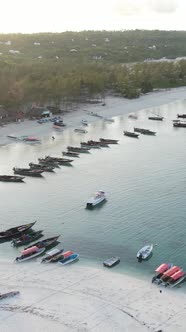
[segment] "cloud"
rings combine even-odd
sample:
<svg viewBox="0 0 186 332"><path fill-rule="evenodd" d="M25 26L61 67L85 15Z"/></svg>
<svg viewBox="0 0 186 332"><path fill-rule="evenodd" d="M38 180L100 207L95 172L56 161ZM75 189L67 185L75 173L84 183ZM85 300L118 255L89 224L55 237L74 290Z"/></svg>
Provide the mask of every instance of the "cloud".
<svg viewBox="0 0 186 332"><path fill-rule="evenodd" d="M167 14L176 12L176 11L180 6L182 2L182 0L115 0L113 6L116 13L122 16L135 15L139 15L142 13L160 13Z"/></svg>

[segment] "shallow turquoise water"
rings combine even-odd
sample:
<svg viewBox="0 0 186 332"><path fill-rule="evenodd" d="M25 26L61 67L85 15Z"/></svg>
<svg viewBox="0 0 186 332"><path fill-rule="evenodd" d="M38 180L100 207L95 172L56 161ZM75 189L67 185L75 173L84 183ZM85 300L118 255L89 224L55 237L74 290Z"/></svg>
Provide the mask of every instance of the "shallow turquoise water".
<svg viewBox="0 0 186 332"><path fill-rule="evenodd" d="M0 148L1 173L12 173L11 169L15 166L26 167L28 163L48 154L59 157L67 145L76 145L81 141L102 137L119 139L119 145L112 145L108 148L91 150L91 154L82 154L80 158L74 158L73 167L63 166L54 173L45 173L44 178L26 178L23 184L0 183L0 207L1 215L0 228L3 230L13 226L37 220L36 229L43 229L46 236L52 236L60 234L65 249L72 249L79 253L82 263L87 261L91 264L101 264L104 259L117 255L121 257L121 264L116 268L119 272L123 269L150 274L161 262L172 262L181 266L186 269L185 252L186 232L186 155L185 151L186 141L186 129L182 128L178 129L172 127L172 119L176 118L176 113L184 113L186 106L186 101L179 101L158 108L158 112L166 118L163 122L149 121L148 116L157 110L152 109L140 111L138 120L131 120L124 116L115 118L115 123L109 124L104 123L100 120L88 127L88 135L74 133L72 129L67 129L62 133L55 134L55 142L51 138L53 132L51 127L51 134L43 138L42 144L32 146L21 143L13 143ZM98 188L107 191L108 199L106 203L91 211L85 209L86 201ZM158 132L155 137L147 136L140 136L139 140L123 136L123 130L132 130L134 126L148 128ZM152 257L149 261L139 264L136 260L136 252L146 243L156 243ZM10 247L10 242L0 244L0 257L12 260L17 254L17 250Z"/></svg>

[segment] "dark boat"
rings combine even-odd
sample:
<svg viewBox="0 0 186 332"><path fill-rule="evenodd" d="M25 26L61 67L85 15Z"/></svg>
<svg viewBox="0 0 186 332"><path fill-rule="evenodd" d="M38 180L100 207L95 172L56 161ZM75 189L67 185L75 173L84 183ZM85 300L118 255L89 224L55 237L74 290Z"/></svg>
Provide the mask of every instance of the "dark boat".
<svg viewBox="0 0 186 332"><path fill-rule="evenodd" d="M135 132L124 131L124 135L129 137L138 138L139 134L133 133Z"/></svg>
<svg viewBox="0 0 186 332"><path fill-rule="evenodd" d="M60 168L59 163L46 160L45 158L38 158L39 163L42 167L42 165L51 167L55 168L59 168L59 166Z"/></svg>
<svg viewBox="0 0 186 332"><path fill-rule="evenodd" d="M98 143L93 143L89 141L90 142L83 142L79 143L81 144L81 147L87 147L91 149L93 148L100 149L100 145L96 144Z"/></svg>
<svg viewBox="0 0 186 332"><path fill-rule="evenodd" d="M44 171L45 172L52 172L54 171L54 167L48 165L44 165L32 163L29 163L30 168L33 169L40 169Z"/></svg>
<svg viewBox="0 0 186 332"><path fill-rule="evenodd" d="M76 147L68 146L67 149L69 151L80 153L85 153L89 152L90 148L86 147Z"/></svg>
<svg viewBox="0 0 186 332"><path fill-rule="evenodd" d="M158 116L149 116L148 119L151 120L163 121L164 117Z"/></svg>
<svg viewBox="0 0 186 332"><path fill-rule="evenodd" d="M19 176L7 175L0 175L0 181L7 182L23 182L24 177Z"/></svg>
<svg viewBox="0 0 186 332"><path fill-rule="evenodd" d="M72 152L68 151L66 152L62 152L62 154L67 156L74 157L79 157L79 153L75 152Z"/></svg>
<svg viewBox="0 0 186 332"><path fill-rule="evenodd" d="M186 118L186 114L177 114L177 118Z"/></svg>
<svg viewBox="0 0 186 332"><path fill-rule="evenodd" d="M105 266L110 268L120 263L120 257L116 257L118 256L114 257L113 257L104 261L103 264Z"/></svg>
<svg viewBox="0 0 186 332"><path fill-rule="evenodd" d="M97 145L101 147L108 147L110 146L106 143L99 141L90 140L86 143L90 144Z"/></svg>
<svg viewBox="0 0 186 332"><path fill-rule="evenodd" d="M46 240L39 241L35 243L34 242L34 246L38 247L39 248L43 248L47 249L52 246L56 243L57 245L57 241L60 236L61 235L50 238L44 239ZM24 250L31 248L32 246L33 245L29 246L23 249L26 249Z"/></svg>
<svg viewBox="0 0 186 332"><path fill-rule="evenodd" d="M119 140L112 139L108 139L100 138L100 142L107 144L118 144L118 142Z"/></svg>
<svg viewBox="0 0 186 332"><path fill-rule="evenodd" d="M29 176L39 177L42 176L43 170L38 169L22 168L18 168L14 167L13 170L15 174L17 174Z"/></svg>
<svg viewBox="0 0 186 332"><path fill-rule="evenodd" d="M138 128L134 127L134 131L137 132L138 132L145 135L156 135L156 132L152 131L148 129Z"/></svg>
<svg viewBox="0 0 186 332"><path fill-rule="evenodd" d="M30 223L26 224L11 228L5 231L1 232L0 233L0 240L9 239L10 239L20 236L22 234L27 232L36 222L37 221Z"/></svg>
<svg viewBox="0 0 186 332"><path fill-rule="evenodd" d="M1 294L0 295L0 300L11 297L15 296L21 293L18 291L12 291L7 293Z"/></svg>
<svg viewBox="0 0 186 332"><path fill-rule="evenodd" d="M42 236L43 238L42 230L38 231L32 231L32 232L21 235L19 238L15 239L12 240L12 246L17 247L24 245L26 245L35 241L41 238Z"/></svg>
<svg viewBox="0 0 186 332"><path fill-rule="evenodd" d="M177 122L173 122L173 126L179 128L186 128L186 122L182 121L175 121Z"/></svg>
<svg viewBox="0 0 186 332"><path fill-rule="evenodd" d="M54 162L56 162L60 164L61 165L68 164L74 161L71 159L64 158L58 157L53 157L47 156L46 155L45 160L51 162L49 161Z"/></svg>

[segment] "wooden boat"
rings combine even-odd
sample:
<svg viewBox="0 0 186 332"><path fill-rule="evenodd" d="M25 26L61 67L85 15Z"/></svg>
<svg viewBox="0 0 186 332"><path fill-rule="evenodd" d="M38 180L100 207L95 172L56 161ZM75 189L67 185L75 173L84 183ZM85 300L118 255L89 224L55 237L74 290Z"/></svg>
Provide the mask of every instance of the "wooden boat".
<svg viewBox="0 0 186 332"><path fill-rule="evenodd" d="M46 160L45 158L38 158L39 163L42 167L42 165L51 167L55 168L59 168L59 166L60 168L59 163Z"/></svg>
<svg viewBox="0 0 186 332"><path fill-rule="evenodd" d="M137 256L136 256L139 262L141 262L141 261L146 259L151 255L153 248L153 244L149 244L151 245L146 245L137 252Z"/></svg>
<svg viewBox="0 0 186 332"><path fill-rule="evenodd" d="M173 123L173 126L179 128L186 128L186 122L182 121L177 121Z"/></svg>
<svg viewBox="0 0 186 332"><path fill-rule="evenodd" d="M112 139L108 139L100 138L100 142L108 144L118 144L119 140Z"/></svg>
<svg viewBox="0 0 186 332"><path fill-rule="evenodd" d="M177 114L177 118L186 118L186 114Z"/></svg>
<svg viewBox="0 0 186 332"><path fill-rule="evenodd" d="M112 123L116 121L115 120L111 118L106 118L106 117L102 119L106 122Z"/></svg>
<svg viewBox="0 0 186 332"><path fill-rule="evenodd" d="M139 134L137 134L134 132L124 131L124 135L129 137L138 138L139 136Z"/></svg>
<svg viewBox="0 0 186 332"><path fill-rule="evenodd" d="M63 253L64 249L60 249L57 248L53 249L50 251L46 253L46 257L43 258L41 262L42 263L48 263L53 259L59 257L61 257L62 253Z"/></svg>
<svg viewBox="0 0 186 332"><path fill-rule="evenodd" d="M44 171L45 172L54 172L54 167L53 167L49 165L44 165L32 163L29 163L30 168L33 169L40 169Z"/></svg>
<svg viewBox="0 0 186 332"><path fill-rule="evenodd" d="M62 152L62 154L67 156L74 157L79 157L79 153L75 152L72 152L68 151L66 152Z"/></svg>
<svg viewBox="0 0 186 332"><path fill-rule="evenodd" d="M160 279L159 278L158 284L165 285L166 283L172 275L179 271L181 271L181 268L177 266L172 266L171 268L164 272Z"/></svg>
<svg viewBox="0 0 186 332"><path fill-rule="evenodd" d="M81 122L84 126L88 126L88 122L86 120L82 120Z"/></svg>
<svg viewBox="0 0 186 332"><path fill-rule="evenodd" d="M77 254L75 253L67 257L60 260L59 261L58 263L62 265L66 265L74 262L78 260L79 260L79 254Z"/></svg>
<svg viewBox="0 0 186 332"><path fill-rule="evenodd" d="M91 145L92 144L93 145L97 145L101 147L109 147L109 145L103 142L91 140L90 139L87 143Z"/></svg>
<svg viewBox="0 0 186 332"><path fill-rule="evenodd" d="M34 143L40 143L41 141L41 140L35 137L29 136L21 136L20 138L22 141Z"/></svg>
<svg viewBox="0 0 186 332"><path fill-rule="evenodd" d="M7 182L23 182L24 178L24 177L19 176L7 175L0 175L0 181Z"/></svg>
<svg viewBox="0 0 186 332"><path fill-rule="evenodd" d="M17 247L21 246L26 245L35 241L42 237L43 237L42 230L38 231L34 231L21 235L19 238L15 239L12 240L12 246Z"/></svg>
<svg viewBox="0 0 186 332"><path fill-rule="evenodd" d="M15 262L19 263L22 262L32 259L40 255L45 251L45 247L42 247L40 248L34 245L34 246L28 248L23 250L21 253L21 256L16 257Z"/></svg>
<svg viewBox="0 0 186 332"><path fill-rule="evenodd" d="M93 142L81 142L80 145L81 143L81 147L87 147L91 149L97 148L95 149L100 149L100 145L92 143Z"/></svg>
<svg viewBox="0 0 186 332"><path fill-rule="evenodd" d="M0 233L0 240L9 239L11 239L19 236L24 233L26 233L29 229L35 225L36 221L31 223L26 224L11 228L5 231L1 232Z"/></svg>
<svg viewBox="0 0 186 332"><path fill-rule="evenodd" d="M161 264L157 269L156 267L155 273L156 273L154 277L153 275L152 282L153 283L158 283L160 279L163 275L163 273L164 273L169 270L169 269L173 267L173 264L171 263L165 263Z"/></svg>
<svg viewBox="0 0 186 332"><path fill-rule="evenodd" d="M84 129L79 128L75 128L74 131L80 133L87 133L88 131Z"/></svg>
<svg viewBox="0 0 186 332"><path fill-rule="evenodd" d="M165 287L170 287L172 288L176 286L182 282L186 279L186 273L182 270L181 270L177 272L172 275L171 276L165 285Z"/></svg>
<svg viewBox="0 0 186 332"><path fill-rule="evenodd" d="M128 118L132 119L136 119L134 120L138 119L138 116L134 114L129 114Z"/></svg>
<svg viewBox="0 0 186 332"><path fill-rule="evenodd" d="M88 153L90 149L91 148L85 147L76 147L68 146L67 149L69 151L81 153Z"/></svg>
<svg viewBox="0 0 186 332"><path fill-rule="evenodd" d="M103 265L110 268L120 263L120 257L116 257L118 256L114 257L108 259L103 262Z"/></svg>
<svg viewBox="0 0 186 332"><path fill-rule="evenodd" d="M15 296L21 293L18 291L10 291L12 292L3 293L5 294L0 294L0 300Z"/></svg>
<svg viewBox="0 0 186 332"><path fill-rule="evenodd" d="M60 236L61 235L57 236L45 239L46 240L42 240L38 242L34 243L34 246L37 246L39 248L44 248L46 249L56 243L58 239ZM25 248L25 250L30 248L33 246L29 246Z"/></svg>
<svg viewBox="0 0 186 332"><path fill-rule="evenodd" d="M156 132L152 131L148 129L138 128L134 127L134 131L137 132L138 132L145 135L156 135Z"/></svg>
<svg viewBox="0 0 186 332"><path fill-rule="evenodd" d="M18 168L14 167L13 170L15 174L25 175L28 176L41 177L43 172L45 172L41 169L37 169L23 168Z"/></svg>
<svg viewBox="0 0 186 332"><path fill-rule="evenodd" d="M70 250L62 253L60 253L51 259L50 262L54 263L59 261L60 260L68 257L72 255L73 253L74 255L74 252Z"/></svg>
<svg viewBox="0 0 186 332"><path fill-rule="evenodd" d="M150 120L163 121L164 117L160 116L149 116L148 119Z"/></svg>
<svg viewBox="0 0 186 332"><path fill-rule="evenodd" d="M60 165L69 164L74 161L71 159L58 157L54 157L46 156L45 159L46 161L59 163Z"/></svg>
<svg viewBox="0 0 186 332"><path fill-rule="evenodd" d="M100 190L97 192L87 201L86 206L88 208L92 208L97 205L101 203L106 200L106 195L104 191Z"/></svg>

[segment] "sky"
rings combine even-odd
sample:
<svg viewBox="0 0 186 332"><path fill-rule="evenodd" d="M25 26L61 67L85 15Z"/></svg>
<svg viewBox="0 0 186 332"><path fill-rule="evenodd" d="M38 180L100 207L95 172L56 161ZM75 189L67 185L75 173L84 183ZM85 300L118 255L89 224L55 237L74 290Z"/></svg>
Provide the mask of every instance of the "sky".
<svg viewBox="0 0 186 332"><path fill-rule="evenodd" d="M0 33L10 33L8 32L19 33L54 32L89 30L117 30L140 29L179 30L186 30L186 21L185 17L186 11L186 0L0 0L0 11L1 15L0 22Z"/></svg>

